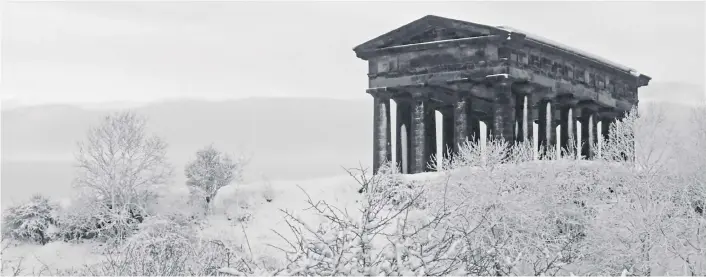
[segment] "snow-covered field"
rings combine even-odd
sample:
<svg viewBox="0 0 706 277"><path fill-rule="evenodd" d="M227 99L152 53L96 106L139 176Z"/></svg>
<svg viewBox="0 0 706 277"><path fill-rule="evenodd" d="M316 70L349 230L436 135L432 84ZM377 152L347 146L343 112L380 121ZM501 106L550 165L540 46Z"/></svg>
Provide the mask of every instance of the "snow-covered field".
<svg viewBox="0 0 706 277"><path fill-rule="evenodd" d="M246 234L255 256L279 255L279 251L267 245L280 245L285 242L271 230L286 230L282 234L287 235L282 209L301 214L303 219L314 224L319 220L314 213L307 212L307 194L314 201L322 200L341 208L345 207L353 214L358 210L361 194L357 193L360 186L353 178L347 175L304 181L265 181L243 184L234 184L221 188L214 200L213 213L207 217L207 222L199 232L204 239L218 239L235 243L247 248ZM41 274L52 275L44 270L45 266L55 270L79 268L86 264L95 263L104 257L97 252L101 245L97 243L83 243L51 242L45 245L19 244L10 246L3 251L2 260L11 262L10 266L3 268L3 275L12 275L13 265L21 265L26 275ZM159 207L165 211L182 208L179 204L184 202L189 192L184 184L165 188ZM243 214L250 215L250 220L243 224L234 219ZM265 196L270 196L272 201L268 203Z"/></svg>

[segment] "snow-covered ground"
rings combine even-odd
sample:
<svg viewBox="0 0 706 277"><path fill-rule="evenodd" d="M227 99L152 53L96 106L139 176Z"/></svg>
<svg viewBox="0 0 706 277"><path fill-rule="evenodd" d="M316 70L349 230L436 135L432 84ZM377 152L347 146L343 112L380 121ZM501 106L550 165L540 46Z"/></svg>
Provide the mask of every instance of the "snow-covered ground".
<svg viewBox="0 0 706 277"><path fill-rule="evenodd" d="M47 245L25 244L14 244L10 246L2 251L2 261L3 265L2 272L2 276L9 276L18 275L22 276L31 275L57 275L55 270L60 270L74 268L80 268L85 264L92 264L100 261L105 257L98 252L100 244L93 242L87 242L78 244L58 241L45 244ZM17 271L18 266L21 270Z"/></svg>
<svg viewBox="0 0 706 277"><path fill-rule="evenodd" d="M291 239L291 233L284 217L284 210L294 214L313 227L324 219L309 209L308 199L315 203L322 201L344 210L354 217L358 216L362 198L359 192L360 186L353 177L344 174L339 176L301 181L263 181L231 185L221 188L213 201L210 214L198 230L198 237L207 240L220 240L242 248L247 252L251 251L255 260L274 257L275 262L282 261L283 252L276 247L287 248L285 240L280 235ZM490 174L477 167L465 167L448 172L401 175L405 180L419 182L423 186L440 186L446 184L465 184L466 189L448 189L452 193L466 197L477 206L488 201L502 200L509 204L506 208L516 214L536 215L543 212L530 212L529 210L553 210L542 205L542 195L551 196L544 189L555 189L555 187L540 185L546 183L566 184L597 189L593 194L606 194L605 186L621 181L620 175L626 168L621 169L619 164L615 164L615 170L609 174L597 173L612 165L602 164L591 161L532 161L513 165L500 165ZM24 269L20 275L57 275L60 271L80 268L87 264L94 264L107 257L98 252L103 247L98 243L79 243L51 242L44 246L27 244L14 245L3 250L3 275L12 275L18 263ZM190 195L186 185L173 185L162 189L161 197L156 207L160 213L187 211L188 207L184 204ZM488 181L481 179L491 177L508 186L526 188L523 193L501 196L497 199L485 199L495 187L486 185ZM601 203L586 202L596 208L600 216L624 217L626 215L599 211L609 209L614 200L597 198ZM682 263L672 258L668 270L655 272L679 273L687 272L679 269ZM594 230L591 234L607 237L611 236ZM430 191L447 193L446 189L432 189ZM621 251L621 245L614 245L614 251ZM617 222L615 218L606 218L607 222ZM433 200L435 193L424 196ZM555 200L547 198L547 205ZM465 190L471 194L461 195ZM644 218L636 217L637 222ZM597 227L605 227L602 223Z"/></svg>
<svg viewBox="0 0 706 277"><path fill-rule="evenodd" d="M353 216L359 215L359 211L361 195L358 191L360 186L353 177L345 174L340 176L302 181L263 181L241 184L234 184L221 188L213 201L212 212L199 232L202 239L217 239L238 245L245 249L251 248L255 258L282 255L281 251L271 246L284 247L287 243L272 230L276 230L288 239L291 234L285 221L283 210L295 213L304 221L315 226L321 219L314 213L308 210L307 200L309 196L313 202L324 201L337 207L344 208ZM3 250L2 259L10 263L3 269L3 275L12 275L14 267L21 261L22 273L32 275L53 275L45 269L50 267L53 271L81 267L85 264L97 263L103 256L98 252L101 245L97 243L80 243L52 242L45 245L15 244ZM183 205L189 192L185 185L173 185L164 189L158 208L162 212L177 209L184 209ZM405 176L409 180L423 180L438 177L440 173L425 173ZM250 217L243 225L237 220L244 215Z"/></svg>
<svg viewBox="0 0 706 277"><path fill-rule="evenodd" d="M361 194L357 193L360 186L350 175L302 181L262 181L244 184L234 184L221 188L214 200L213 211L200 231L200 235L205 239L218 239L232 242L247 249L246 234L255 256L277 255L279 251L267 245L280 245L285 242L271 230L279 230L284 236L288 235L288 229L284 219L282 210L294 212L301 215L303 219L314 224L319 220L314 213L304 211L307 207L307 194L314 202L323 200L338 207L345 208L354 215L358 210L358 203ZM2 252L2 261L9 261L10 265L3 269L3 275L12 275L13 266L22 259L23 275L52 274L41 270L46 266L54 270L78 268L85 264L95 263L101 259L101 254L97 252L99 243L83 243L79 244L60 242L53 242L43 245L20 244L9 247ZM188 195L188 190L185 185L166 187L158 207L165 210L185 208L179 205ZM241 225L236 218L243 215L249 215L250 219ZM265 196L270 196L272 201L268 202Z"/></svg>

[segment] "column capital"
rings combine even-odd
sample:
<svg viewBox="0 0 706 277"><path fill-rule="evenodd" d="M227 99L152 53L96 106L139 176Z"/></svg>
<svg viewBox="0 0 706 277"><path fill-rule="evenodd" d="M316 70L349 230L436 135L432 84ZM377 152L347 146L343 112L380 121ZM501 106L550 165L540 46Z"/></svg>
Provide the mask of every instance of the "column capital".
<svg viewBox="0 0 706 277"><path fill-rule="evenodd" d="M598 113L598 117L602 120L613 120L619 117L619 112L612 110L605 110L603 111L599 111Z"/></svg>
<svg viewBox="0 0 706 277"><path fill-rule="evenodd" d="M392 87L377 87L375 88L370 88L366 90L366 94L367 93L374 97L379 98L390 99L393 97L393 93L397 91L396 88Z"/></svg>
<svg viewBox="0 0 706 277"><path fill-rule="evenodd" d="M454 93L455 99L458 101L465 100L469 100L472 94L470 90L455 90Z"/></svg>
<svg viewBox="0 0 706 277"><path fill-rule="evenodd" d="M587 110L591 112L597 112L600 110L601 106L593 100L580 100L582 101L578 101L576 105L578 109Z"/></svg>
<svg viewBox="0 0 706 277"><path fill-rule="evenodd" d="M537 89L532 84L524 82L525 83L513 83L512 86L512 92L515 94L523 96L528 96L532 94Z"/></svg>
<svg viewBox="0 0 706 277"><path fill-rule="evenodd" d="M428 93L418 90L410 90L409 93L412 99L412 100L421 101L428 101L430 98L428 94Z"/></svg>
<svg viewBox="0 0 706 277"><path fill-rule="evenodd" d="M563 94L565 95L560 95L554 98L552 102L556 105L560 107L574 107L578 104L579 100L575 98L574 97L573 95Z"/></svg>

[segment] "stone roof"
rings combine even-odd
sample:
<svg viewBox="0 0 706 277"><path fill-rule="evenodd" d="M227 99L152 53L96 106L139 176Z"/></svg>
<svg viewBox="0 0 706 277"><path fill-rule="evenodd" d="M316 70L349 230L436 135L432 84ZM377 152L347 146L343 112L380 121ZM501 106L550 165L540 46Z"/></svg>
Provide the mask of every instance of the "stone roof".
<svg viewBox="0 0 706 277"><path fill-rule="evenodd" d="M492 26L436 16L432 15L428 15L368 41L358 46L353 49L359 57L363 57L362 53L369 53L382 48L389 47L390 43L397 41L401 41L417 34L422 30L434 27L446 28L476 32L486 35L495 35L510 36L514 33L518 34L526 40L539 44L545 47L551 47L577 57L610 67L643 79L642 83L646 84L651 78L641 74L636 70L590 53L569 46L537 35L514 28L505 26Z"/></svg>
<svg viewBox="0 0 706 277"><path fill-rule="evenodd" d="M637 73L637 70L609 60L598 56L564 44L548 39L544 37L511 27L507 26L498 26L494 28L496 28L510 32L515 33L519 33L525 35L527 39L549 46L563 50L582 57L606 64L626 72Z"/></svg>

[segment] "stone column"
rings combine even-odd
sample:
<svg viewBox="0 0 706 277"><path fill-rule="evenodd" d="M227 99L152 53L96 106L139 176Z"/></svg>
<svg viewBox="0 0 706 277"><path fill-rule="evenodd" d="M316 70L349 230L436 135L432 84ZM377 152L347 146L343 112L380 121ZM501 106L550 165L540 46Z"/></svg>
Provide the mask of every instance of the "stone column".
<svg viewBox="0 0 706 277"><path fill-rule="evenodd" d="M538 144L540 148L544 148L545 153L539 153L542 154L546 154L546 151L555 145L556 141L555 134L556 127L554 123L558 121L554 118L554 110L555 106L551 100L541 100L538 105L539 114L538 133Z"/></svg>
<svg viewBox="0 0 706 277"><path fill-rule="evenodd" d="M413 95L412 104L412 113L410 130L411 146L409 153L410 161L410 169L409 173L423 173L426 167L425 161L426 163L426 126L425 128L426 118L425 120L427 101L422 95Z"/></svg>
<svg viewBox="0 0 706 277"><path fill-rule="evenodd" d="M591 115L591 139L590 141L592 142L591 147L591 158L594 158L598 156L598 139L599 141L598 128L599 116L598 112L593 112Z"/></svg>
<svg viewBox="0 0 706 277"><path fill-rule="evenodd" d="M494 110L492 130L492 136L496 139L502 139L506 142L511 143L515 140L514 135L515 103L511 90L511 85L509 81L504 79L505 80L500 80L493 84L494 94L495 98L494 105Z"/></svg>
<svg viewBox="0 0 706 277"><path fill-rule="evenodd" d="M411 121L412 117L411 110L411 103L407 100L400 99L396 99L397 106L396 117L397 118L396 123L396 148L397 154L396 159L397 165L401 170L401 172L411 172L411 153ZM404 143L406 145L407 153L407 160L403 162L403 153L402 149ZM407 136L403 142L402 140L402 128L403 124L405 127ZM406 168L402 169L405 164Z"/></svg>
<svg viewBox="0 0 706 277"><path fill-rule="evenodd" d="M636 158L636 146L635 129L632 129L631 136L631 149L633 154L631 162L635 162ZM635 100L634 105L634 112L636 117L639 117L639 100Z"/></svg>
<svg viewBox="0 0 706 277"><path fill-rule="evenodd" d="M469 140L476 143L480 141L481 134L480 127L480 117L476 114L473 113L473 111L469 111L468 116L468 126Z"/></svg>
<svg viewBox="0 0 706 277"><path fill-rule="evenodd" d="M572 139L571 142L574 146L575 147L574 151L576 155L580 155L580 149L578 149L577 140L578 142L578 124L577 124L580 113L576 108L576 106L572 106L574 107L570 110L573 115L570 122L571 124L570 134Z"/></svg>
<svg viewBox="0 0 706 277"><path fill-rule="evenodd" d="M526 129L526 124L523 123L524 117L524 110L525 98L523 94L515 93L515 119L513 124L518 132L514 133L516 142L522 142L526 139L524 134Z"/></svg>
<svg viewBox="0 0 706 277"><path fill-rule="evenodd" d="M458 153L460 146L468 140L468 120L467 116L470 109L469 100L464 94L459 94L454 105L454 124L455 128L454 133L454 143L453 145L454 153Z"/></svg>
<svg viewBox="0 0 706 277"><path fill-rule="evenodd" d="M425 123L424 125L426 130L425 131L426 136L425 143L425 164L424 171L426 172L433 171L434 166L432 164L434 161L434 157L437 153L436 122L436 110L426 103L425 107L426 113L424 117Z"/></svg>
<svg viewBox="0 0 706 277"><path fill-rule="evenodd" d="M374 113L373 156L373 173L376 174L382 165L382 164L391 160L391 145L390 110L389 112L390 104L390 98L379 94L373 95L374 99Z"/></svg>
<svg viewBox="0 0 706 277"><path fill-rule="evenodd" d="M532 146L534 135L534 130L533 110L535 105L529 100L531 99L529 95L525 95L524 100L525 105L524 106L524 111L523 120L524 124L523 130L525 130L525 138Z"/></svg>
<svg viewBox="0 0 706 277"><path fill-rule="evenodd" d="M560 148L564 151L570 151L570 153L575 153L576 130L575 118L573 114L574 106L569 104L565 104L560 107L560 116L559 123L561 127L560 137L561 143Z"/></svg>
<svg viewBox="0 0 706 277"><path fill-rule="evenodd" d="M517 126L516 141L519 142L529 141L531 144L533 135L533 123L530 119L532 115L531 110L531 105L528 98L527 94L521 93L516 93L515 104L515 119Z"/></svg>
<svg viewBox="0 0 706 277"><path fill-rule="evenodd" d="M492 115L490 116L488 116L483 120L486 126L486 143L491 139L493 135L493 131L494 121Z"/></svg>
<svg viewBox="0 0 706 277"><path fill-rule="evenodd" d="M455 124L454 109L447 108L442 111L443 122L442 131L443 137L442 135L443 146L442 148L444 160L450 160L452 157L454 149L455 135Z"/></svg>
<svg viewBox="0 0 706 277"><path fill-rule="evenodd" d="M579 118L579 122L581 122L581 137L580 142L581 156L587 159L591 158L591 140L592 142L591 133L592 128L591 125L591 112L587 110L582 110L581 115Z"/></svg>
<svg viewBox="0 0 706 277"><path fill-rule="evenodd" d="M601 124L601 131L604 141L608 141L610 136L610 125L611 125L615 122L615 118L606 117L602 119Z"/></svg>

